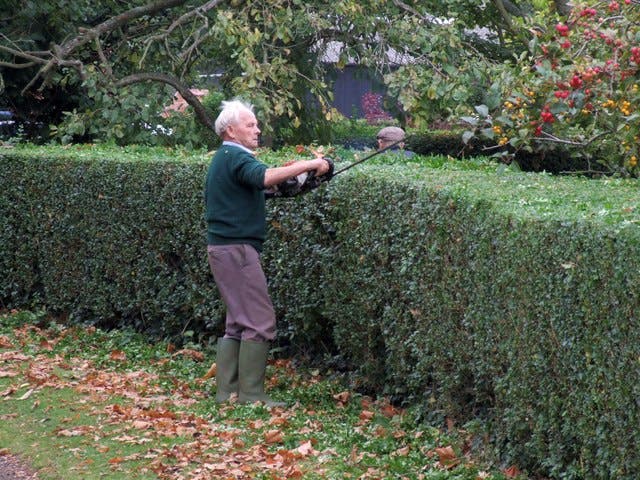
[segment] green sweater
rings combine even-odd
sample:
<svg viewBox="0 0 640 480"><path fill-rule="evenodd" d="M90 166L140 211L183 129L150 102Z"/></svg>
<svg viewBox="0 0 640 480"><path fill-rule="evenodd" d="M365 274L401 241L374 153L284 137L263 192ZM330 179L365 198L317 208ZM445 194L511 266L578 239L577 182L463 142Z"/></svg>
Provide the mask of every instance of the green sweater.
<svg viewBox="0 0 640 480"><path fill-rule="evenodd" d="M207 232L208 245L243 244L250 244L260 252L265 238L266 227L265 212L264 178L267 166L256 159L254 155L236 145L223 144L213 156L206 178L205 192Z"/></svg>

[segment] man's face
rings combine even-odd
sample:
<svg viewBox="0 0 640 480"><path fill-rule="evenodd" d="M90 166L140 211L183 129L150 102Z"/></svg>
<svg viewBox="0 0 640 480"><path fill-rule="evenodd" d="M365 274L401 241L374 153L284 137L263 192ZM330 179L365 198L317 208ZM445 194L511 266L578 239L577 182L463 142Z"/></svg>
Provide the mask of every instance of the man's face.
<svg viewBox="0 0 640 480"><path fill-rule="evenodd" d="M242 111L239 116L239 121L236 123L228 126L226 132L229 139L250 149L258 148L260 131L256 117L251 111Z"/></svg>
<svg viewBox="0 0 640 480"><path fill-rule="evenodd" d="M401 149L404 148L404 142L398 143L397 144L397 140L386 140L382 138L378 137L377 136L378 150L381 150L395 143L396 143L397 147Z"/></svg>
<svg viewBox="0 0 640 480"><path fill-rule="evenodd" d="M377 137L378 149L379 150L381 150L386 147L389 143L390 142L387 142L383 139L381 137Z"/></svg>

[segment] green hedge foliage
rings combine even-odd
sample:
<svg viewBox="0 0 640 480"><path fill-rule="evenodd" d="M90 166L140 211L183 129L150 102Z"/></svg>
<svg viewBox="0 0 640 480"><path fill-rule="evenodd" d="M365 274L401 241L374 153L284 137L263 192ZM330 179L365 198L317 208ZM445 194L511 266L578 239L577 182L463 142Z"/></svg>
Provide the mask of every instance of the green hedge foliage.
<svg viewBox="0 0 640 480"><path fill-rule="evenodd" d="M111 326L128 323L156 334L173 334L189 329L198 329L219 316L220 302L215 300L215 287L203 263L202 250L204 226L198 207L202 204L202 177L206 168L203 162L196 164L174 159L149 162L113 158L83 159L76 152L72 161L62 150L51 155L48 149L35 162L28 152L4 157L0 165L2 181L0 199L2 229L1 252L2 269L1 298L4 306L37 304L73 320ZM82 153L91 156L90 150Z"/></svg>
<svg viewBox="0 0 640 480"><path fill-rule="evenodd" d="M516 172L487 163L434 161L403 162L391 155L385 161L361 165L304 197L269 201L270 236L263 258L278 316L281 339L315 354L336 349L356 373L361 387L423 406L424 415L435 422L447 416L461 422L480 420L481 429L507 462L533 473L561 479L633 479L640 470L639 400L640 396L640 255L638 182L612 179L592 180ZM0 263L3 272L0 292L4 306L37 304L84 322L131 323L164 336L189 329L210 334L221 325L224 313L208 271L204 243L202 188L207 158L146 161L92 158L17 150L5 153L0 161Z"/></svg>

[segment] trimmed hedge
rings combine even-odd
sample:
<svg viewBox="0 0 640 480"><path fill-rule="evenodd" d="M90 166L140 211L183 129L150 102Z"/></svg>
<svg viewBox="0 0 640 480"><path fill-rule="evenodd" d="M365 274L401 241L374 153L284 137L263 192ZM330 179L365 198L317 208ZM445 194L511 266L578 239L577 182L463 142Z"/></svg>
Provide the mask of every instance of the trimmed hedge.
<svg viewBox="0 0 640 480"><path fill-rule="evenodd" d="M632 182L559 179L541 175L430 171L383 167L361 170L316 197L320 203L300 212L300 205L283 215L290 221L276 244L289 252L283 276L289 275L291 252L305 252L296 263L296 278L285 278L290 290L320 303L320 320L330 324L337 347L359 370L370 389L422 403L429 416L448 415L462 421L478 417L488 419L490 438L513 463L555 478L635 478L640 468L640 434L636 428L640 387L640 327L638 323L640 277L637 184ZM305 306L286 317L290 325L300 321L314 307ZM298 323L294 331L305 331L310 325ZM298 304L293 294L288 305ZM337 233L325 234L329 227Z"/></svg>
<svg viewBox="0 0 640 480"><path fill-rule="evenodd" d="M280 323L280 334L298 348L316 352L336 348L358 374L361 387L421 405L432 422L447 416L462 422L479 419L504 461L553 478L633 479L640 470L639 404L640 392L640 292L638 183L634 181L564 178L514 172L497 165L453 162L436 169L406 161L401 165L362 165L307 196L269 202L270 238L263 257ZM6 153L0 161L0 263L4 273L0 291L5 307L36 303L84 322L132 323L167 336L189 328L212 336L224 316L208 271L204 249L202 188L207 159L144 162L59 158L26 149Z"/></svg>
<svg viewBox="0 0 640 480"><path fill-rule="evenodd" d="M221 304L216 299L215 287L203 261L204 223L198 207L202 204L205 164L169 159L151 162L105 159L70 159L74 155L61 150L54 159L46 148L35 162L29 151L5 156L0 164L0 177L6 180L1 186L0 207L3 230L0 244L3 278L0 288L2 302L5 306L34 304L44 306L53 313L69 316L71 320L110 326L129 324L156 334L171 335L187 330L204 330L206 323L221 316Z"/></svg>

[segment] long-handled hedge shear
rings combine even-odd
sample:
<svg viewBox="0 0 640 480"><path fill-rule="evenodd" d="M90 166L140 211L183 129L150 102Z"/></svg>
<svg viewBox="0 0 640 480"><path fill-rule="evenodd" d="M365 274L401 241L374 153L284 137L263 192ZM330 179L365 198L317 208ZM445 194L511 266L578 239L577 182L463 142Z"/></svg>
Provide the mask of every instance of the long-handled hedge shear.
<svg viewBox="0 0 640 480"><path fill-rule="evenodd" d="M292 197L306 193L317 188L323 183L329 181L338 175L376 156L381 154L406 141L406 139L401 139L390 144L334 172L335 165L333 160L327 157L321 157L330 164L329 171L322 175L316 176L314 171L304 173L293 178L287 180L277 185L266 193L267 197L271 198L284 197Z"/></svg>

